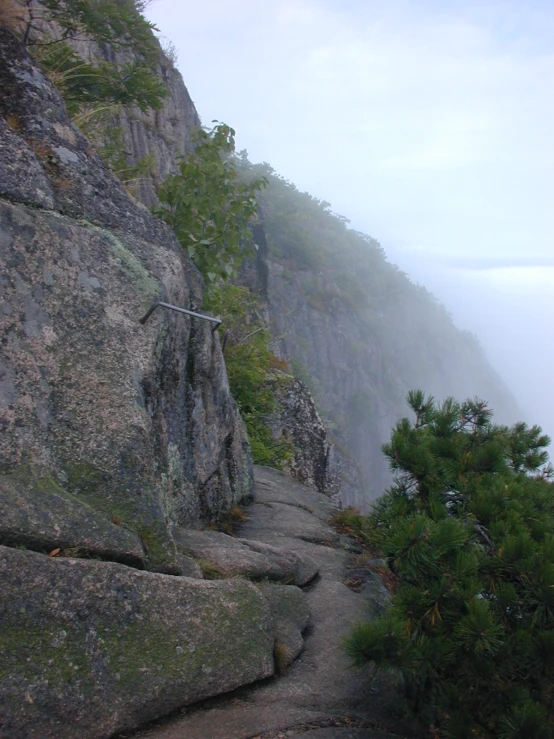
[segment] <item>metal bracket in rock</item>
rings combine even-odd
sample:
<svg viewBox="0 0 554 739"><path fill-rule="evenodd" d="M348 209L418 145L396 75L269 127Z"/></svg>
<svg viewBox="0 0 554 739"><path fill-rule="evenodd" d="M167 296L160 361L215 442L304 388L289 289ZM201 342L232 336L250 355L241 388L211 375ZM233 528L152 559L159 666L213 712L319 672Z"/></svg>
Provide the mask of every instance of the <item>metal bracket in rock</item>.
<svg viewBox="0 0 554 739"><path fill-rule="evenodd" d="M202 314L163 302L159 301L154 304L151 307L143 317L139 321L143 326L157 307L161 307L185 314L211 322L215 324L212 330L212 333L216 331L222 323L221 317L213 317Z"/></svg>

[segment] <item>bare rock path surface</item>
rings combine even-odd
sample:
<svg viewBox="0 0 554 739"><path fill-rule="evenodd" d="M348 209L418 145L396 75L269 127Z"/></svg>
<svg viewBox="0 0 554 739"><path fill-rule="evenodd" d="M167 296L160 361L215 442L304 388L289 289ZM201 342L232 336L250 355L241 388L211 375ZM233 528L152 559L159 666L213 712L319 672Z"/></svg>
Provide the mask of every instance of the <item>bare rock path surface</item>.
<svg viewBox="0 0 554 739"><path fill-rule="evenodd" d="M288 476L269 468L257 467L255 471L255 501L247 510L248 519L241 527L239 534L241 541L255 541L308 558L317 564L318 574L302 589L311 616L305 633L303 650L284 675L268 679L226 695L183 709L181 713L132 735L137 738L160 739L273 739L306 735L313 739L407 739L411 736L402 721L398 695L386 681L370 681L369 676L350 669L348 660L341 648L341 639L355 623L382 611L387 601L387 591L378 577L370 575L361 592L355 592L345 585L351 546L349 540L332 529L328 521L338 508L330 498L295 482Z"/></svg>

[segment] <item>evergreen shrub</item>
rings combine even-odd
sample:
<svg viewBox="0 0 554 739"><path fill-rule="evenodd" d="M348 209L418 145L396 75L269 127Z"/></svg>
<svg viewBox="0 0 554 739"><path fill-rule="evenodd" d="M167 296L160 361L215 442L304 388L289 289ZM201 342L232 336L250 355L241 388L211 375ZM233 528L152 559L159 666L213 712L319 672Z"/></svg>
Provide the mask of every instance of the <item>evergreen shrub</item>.
<svg viewBox="0 0 554 739"><path fill-rule="evenodd" d="M468 400L460 404L451 398L439 405L419 391L412 391L408 399L416 420L401 419L383 450L397 476L366 521L364 531L380 549L397 581L391 607L384 617L357 626L345 644L354 665L396 669L401 676L406 695L426 735L454 739L551 739L554 735L554 507L552 471L545 448L551 442L538 427L519 423L510 428L492 423L492 414L484 401Z"/></svg>

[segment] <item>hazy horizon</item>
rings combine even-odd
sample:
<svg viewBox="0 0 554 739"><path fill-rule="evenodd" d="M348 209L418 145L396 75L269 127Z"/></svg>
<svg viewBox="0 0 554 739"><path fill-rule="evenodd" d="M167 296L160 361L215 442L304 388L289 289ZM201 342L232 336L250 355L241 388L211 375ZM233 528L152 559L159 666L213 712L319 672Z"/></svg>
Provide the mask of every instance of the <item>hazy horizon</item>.
<svg viewBox="0 0 554 739"><path fill-rule="evenodd" d="M380 241L390 260L436 295L452 314L457 325L474 333L521 407L526 420L554 434L554 382L550 368L554 347L551 318L554 313L554 252L550 242L554 224L554 145L551 134L554 121L554 15L546 2L448 2L440 5L393 0L385 6L375 2L319 0L281 0L265 4L242 0L231 5L220 0L209 0L199 6L159 0L150 5L146 14L173 43L179 54L178 66L204 123L219 119L237 129L237 149L247 148L251 161L266 161L298 188L331 203L333 210L348 218L353 226Z"/></svg>

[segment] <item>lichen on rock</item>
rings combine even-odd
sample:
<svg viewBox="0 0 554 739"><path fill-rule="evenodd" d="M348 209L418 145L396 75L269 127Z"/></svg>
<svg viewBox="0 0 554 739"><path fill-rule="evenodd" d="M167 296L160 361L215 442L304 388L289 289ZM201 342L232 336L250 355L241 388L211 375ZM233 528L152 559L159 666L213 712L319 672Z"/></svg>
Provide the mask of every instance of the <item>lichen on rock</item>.
<svg viewBox="0 0 554 739"><path fill-rule="evenodd" d="M59 739L103 739L185 705L273 674L274 623L267 601L252 584L241 580L214 582L143 572L117 564L70 559L54 559L35 553L0 546L0 576L3 586L0 595L0 710L3 735L12 739L41 739L45 736L55 736Z"/></svg>
<svg viewBox="0 0 554 739"><path fill-rule="evenodd" d="M51 477L63 490L111 524L116 521L139 537L146 552L146 568L177 574L181 570L168 523L195 525L220 519L237 503L252 494L252 465L245 431L229 389L218 337L203 321L159 310L143 327L138 320L154 301L161 299L186 308L198 309L202 300L202 279L168 229L131 198L68 118L63 101L28 53L9 31L0 29L0 120L0 297L3 303L0 312L0 467L8 474L30 464L36 478Z"/></svg>

